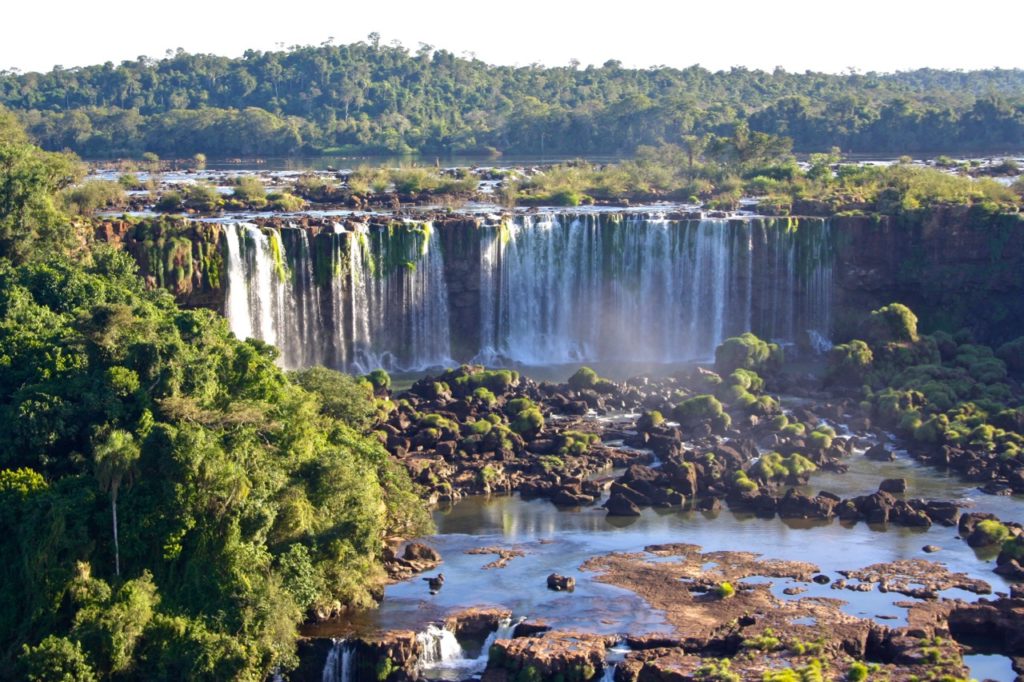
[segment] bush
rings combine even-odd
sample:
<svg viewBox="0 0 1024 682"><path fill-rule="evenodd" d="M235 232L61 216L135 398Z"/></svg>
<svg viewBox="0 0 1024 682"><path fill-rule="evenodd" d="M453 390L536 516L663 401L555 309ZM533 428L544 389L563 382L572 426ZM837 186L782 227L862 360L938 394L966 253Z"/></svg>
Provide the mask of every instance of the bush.
<svg viewBox="0 0 1024 682"><path fill-rule="evenodd" d="M866 342L854 339L848 343L835 346L828 353L828 360L827 376L829 381L834 383L858 386L865 383L868 374L871 370L874 357L870 348Z"/></svg>
<svg viewBox="0 0 1024 682"><path fill-rule="evenodd" d="M739 336L727 339L715 350L715 367L717 372L722 375L728 375L738 369L752 370L759 373L770 373L778 369L782 365L783 356L781 348L776 344L763 341L749 331Z"/></svg>
<svg viewBox="0 0 1024 682"><path fill-rule="evenodd" d="M385 394L391 389L391 379L388 373L383 369L375 369L364 377L373 387L375 394Z"/></svg>
<svg viewBox="0 0 1024 682"><path fill-rule="evenodd" d="M583 366L569 378L568 383L569 388L576 391L580 390L593 388L600 378L593 369Z"/></svg>
<svg viewBox="0 0 1024 682"><path fill-rule="evenodd" d="M374 402L374 387L370 382L357 379L350 375L323 367L314 367L293 373L289 376L295 383L319 397L321 402L321 413L332 418L344 421L361 429L369 427L372 416L376 413L377 407Z"/></svg>
<svg viewBox="0 0 1024 682"><path fill-rule="evenodd" d="M909 342L916 342L918 338L917 326L918 320L916 316L907 306L899 303L893 303L871 312L866 327L866 333L872 345L879 344Z"/></svg>
<svg viewBox="0 0 1024 682"><path fill-rule="evenodd" d="M302 210L306 204L304 200L292 194L285 192L276 192L267 194L266 198L268 203L267 208L272 211L287 212L297 212Z"/></svg>
<svg viewBox="0 0 1024 682"><path fill-rule="evenodd" d="M721 402L712 395L705 394L692 397L676 405L673 411L673 418L685 427L692 428L704 422L709 422L714 430L719 431L727 429L731 424L731 418L724 412Z"/></svg>
<svg viewBox="0 0 1024 682"><path fill-rule="evenodd" d="M262 208L267 205L267 198L266 189L263 183L256 176L242 176L235 179L232 198L242 203L247 207L255 209Z"/></svg>
<svg viewBox="0 0 1024 682"><path fill-rule="evenodd" d="M715 591L718 596L723 599L732 598L735 594L735 589L730 582L722 582L716 587Z"/></svg>
<svg viewBox="0 0 1024 682"><path fill-rule="evenodd" d="M989 519L978 522L975 528L975 533L978 533L983 539L982 545L987 546L1002 544L1010 538L1010 530L1003 524L998 521Z"/></svg>
<svg viewBox="0 0 1024 682"><path fill-rule="evenodd" d="M773 651L781 647L782 643L771 628L767 628L759 635L744 639L741 644L741 648L768 652Z"/></svg>
<svg viewBox="0 0 1024 682"><path fill-rule="evenodd" d="M814 430L808 436L808 446L813 449L826 450L831 447L833 436L825 432L818 430Z"/></svg>
<svg viewBox="0 0 1024 682"><path fill-rule="evenodd" d="M543 415L537 405L528 398L518 398L508 402L503 410L510 420L510 427L512 431L522 436L533 435L543 429L545 423Z"/></svg>
<svg viewBox="0 0 1024 682"><path fill-rule="evenodd" d="M1011 372L1018 375L1024 372L1024 336L1021 336L1000 346L996 353L997 357L1004 361Z"/></svg>
<svg viewBox="0 0 1024 682"><path fill-rule="evenodd" d="M179 212L185 209L184 197L180 192L174 191L168 191L162 195L155 205L155 210L163 212Z"/></svg>
<svg viewBox="0 0 1024 682"><path fill-rule="evenodd" d="M42 640L39 645L32 647L25 645L18 662L22 679L32 682L93 682L98 679L85 654L80 643L65 638L51 635Z"/></svg>
<svg viewBox="0 0 1024 682"><path fill-rule="evenodd" d="M741 682L741 677L738 673L731 671L731 662L727 659L723 659L718 661L712 660L704 662L694 673L694 679L703 682Z"/></svg>
<svg viewBox="0 0 1024 682"><path fill-rule="evenodd" d="M589 452L591 445L600 441L600 437L596 434L576 431L564 431L559 436L560 441L559 452L560 455L568 455L581 456Z"/></svg>
<svg viewBox="0 0 1024 682"><path fill-rule="evenodd" d="M868 679L869 673L868 667L863 663L854 661L847 672L846 678L848 682L863 682Z"/></svg>
<svg viewBox="0 0 1024 682"><path fill-rule="evenodd" d="M182 193L185 207L192 210L207 213L216 211L224 204L223 199L216 187L207 183L197 183L185 186Z"/></svg>
<svg viewBox="0 0 1024 682"><path fill-rule="evenodd" d="M519 382L519 373L512 370L484 370L477 366L464 365L458 369L445 373L441 378L451 385L457 396L464 397L473 393L477 388L484 387L496 395L502 395Z"/></svg>
<svg viewBox="0 0 1024 682"><path fill-rule="evenodd" d="M749 468L748 475L754 479L766 482L785 479L797 479L817 469L815 464L802 455L795 453L785 457L776 452L770 452L763 455Z"/></svg>
<svg viewBox="0 0 1024 682"><path fill-rule="evenodd" d="M661 412L656 410L644 413L637 421L637 429L642 432L650 430L660 425L664 422L664 418Z"/></svg>
<svg viewBox="0 0 1024 682"><path fill-rule="evenodd" d="M741 469L733 473L732 480L734 489L740 492L755 492L759 487L757 483L749 479L747 473Z"/></svg>
<svg viewBox="0 0 1024 682"><path fill-rule="evenodd" d="M497 399L494 393L485 387L482 386L475 389L472 394L473 398L483 403L489 407L494 405Z"/></svg>
<svg viewBox="0 0 1024 682"><path fill-rule="evenodd" d="M66 191L61 195L66 210L74 214L89 216L100 210L111 208L121 208L127 204L127 196L121 184L117 182L102 180L89 180Z"/></svg>

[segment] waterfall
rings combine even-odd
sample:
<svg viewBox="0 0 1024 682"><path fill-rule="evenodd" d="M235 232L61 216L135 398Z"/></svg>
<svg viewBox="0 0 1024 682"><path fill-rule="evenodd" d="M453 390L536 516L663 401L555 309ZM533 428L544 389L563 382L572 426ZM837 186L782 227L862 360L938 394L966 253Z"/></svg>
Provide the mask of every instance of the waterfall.
<svg viewBox="0 0 1024 682"><path fill-rule="evenodd" d="M515 627L526 618L513 619L508 617L500 620L497 628L489 634L483 644L479 656L469 659L451 631L431 625L424 631L417 634L417 640L421 644L423 652L420 659L420 669L435 677L447 679L455 672L459 677L451 679L464 679L468 676L481 673L486 669L491 646L499 639L512 639Z"/></svg>
<svg viewBox="0 0 1024 682"><path fill-rule="evenodd" d="M322 682L352 682L352 667L353 647L343 639L333 639L333 644L328 653L322 675Z"/></svg>
<svg viewBox="0 0 1024 682"><path fill-rule="evenodd" d="M454 666L458 663L466 661L464 651L452 631L430 624L425 631L417 633L416 638L422 649L420 660L421 667L426 670L447 666Z"/></svg>
<svg viewBox="0 0 1024 682"><path fill-rule="evenodd" d="M227 224L225 243L227 286L225 310L232 331L240 338L254 337L279 347L281 364L287 369L323 364L365 372L381 366L389 370L418 369L451 363L450 324L443 255L437 235L429 222L392 225L384 230L357 229L353 232L335 228L318 237L315 246L306 230L295 228L261 228L249 223Z"/></svg>
<svg viewBox="0 0 1024 682"><path fill-rule="evenodd" d="M225 225L225 236L227 271L226 314L232 332L240 339L246 339L254 336L254 332L249 304L249 281L245 265L239 232L239 228L246 228L246 223L237 225L231 224Z"/></svg>
<svg viewBox="0 0 1024 682"><path fill-rule="evenodd" d="M480 658L478 660L481 670L486 667L487 662L489 655L491 646L498 640L505 640L513 638L516 627L525 620L525 616L514 620L510 617L506 617L501 619L496 630L489 635L482 646Z"/></svg>
<svg viewBox="0 0 1024 682"><path fill-rule="evenodd" d="M827 224L809 224L805 230L789 219L677 221L639 216L551 214L523 217L500 229L508 232L489 235L481 251L480 314L484 355L527 364L569 363L593 360L663 362L708 359L725 338L749 329L772 338L794 340L802 333L813 332L826 339L831 325L831 265Z"/></svg>
<svg viewBox="0 0 1024 682"><path fill-rule="evenodd" d="M328 228L318 234L294 227L269 228L243 223L225 225L224 247L226 282L225 310L231 329L240 338L254 337L278 346L283 367L298 368L319 364L361 372L381 367L390 370L417 370L452 364L453 332L459 343L460 360L535 365L586 362L670 363L709 359L723 339L747 330L780 342L805 342L819 350L829 347L833 299L832 236L828 221L815 219L759 218L724 220L684 220L640 214L550 212L515 216L442 238L430 221L393 221L385 225L353 222ZM460 248L458 240L479 240L474 249Z"/></svg>

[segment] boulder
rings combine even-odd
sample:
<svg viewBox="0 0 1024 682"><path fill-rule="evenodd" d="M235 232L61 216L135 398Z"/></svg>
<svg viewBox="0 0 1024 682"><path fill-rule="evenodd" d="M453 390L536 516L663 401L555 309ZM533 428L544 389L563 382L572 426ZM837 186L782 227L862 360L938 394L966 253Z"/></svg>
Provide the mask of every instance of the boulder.
<svg viewBox="0 0 1024 682"><path fill-rule="evenodd" d="M436 565L441 562L442 558L439 552L433 548L421 543L412 542L406 545L403 554L403 558L408 561L429 562Z"/></svg>
<svg viewBox="0 0 1024 682"><path fill-rule="evenodd" d="M895 456L894 452L886 448L883 444L879 443L868 449L865 453L865 457L874 461L891 461L895 460Z"/></svg>
<svg viewBox="0 0 1024 682"><path fill-rule="evenodd" d="M606 502L604 506L607 511L609 516L640 516L641 512L640 507L627 497L619 493L613 493Z"/></svg>
<svg viewBox="0 0 1024 682"><path fill-rule="evenodd" d="M880 492L884 492L892 494L904 494L907 490L907 480L904 478L894 478L892 479L886 479L881 482L878 489Z"/></svg>
<svg viewBox="0 0 1024 682"><path fill-rule="evenodd" d="M547 588L551 590L571 592L575 590L575 578L568 576L563 576L556 573L552 573L547 578Z"/></svg>
<svg viewBox="0 0 1024 682"><path fill-rule="evenodd" d="M601 677L606 655L606 640L603 636L581 633L549 632L541 637L519 637L509 640L499 640L494 643L488 662L488 667L483 679L535 679L539 680L570 679L585 682ZM492 673L500 676L492 677Z"/></svg>
<svg viewBox="0 0 1024 682"><path fill-rule="evenodd" d="M777 510L780 518L801 519L827 519L832 517L834 508L837 504L837 500L819 495L813 498L798 492L794 489L790 489L779 501Z"/></svg>

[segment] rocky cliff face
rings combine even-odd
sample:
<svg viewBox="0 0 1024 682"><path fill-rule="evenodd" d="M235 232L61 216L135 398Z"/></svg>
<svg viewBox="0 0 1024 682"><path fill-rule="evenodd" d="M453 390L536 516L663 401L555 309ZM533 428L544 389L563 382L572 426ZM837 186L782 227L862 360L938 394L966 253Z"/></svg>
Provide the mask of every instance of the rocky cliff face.
<svg viewBox="0 0 1024 682"><path fill-rule="evenodd" d="M922 330L969 328L980 341L998 343L1024 334L1024 219L1017 215L991 214L978 208L945 207L903 216L838 216L824 222L820 219L782 219L785 223L756 220L737 228L738 221L722 221L722 229L741 237L727 241L731 279L725 279L726 310L742 312L741 298L747 293L747 324L768 333L786 334L775 318L787 316L798 337L802 322L814 311L786 310L795 306L819 308L827 298L834 341L857 337L864 314L893 301L905 303L918 314ZM227 281L225 228L218 224L161 218L132 224L113 220L97 226L95 238L122 246L135 257L148 284L170 289L183 305L224 311ZM452 359L467 361L491 341L495 323L484 324L482 303L495 293L482 291L487 277L480 277L488 257L483 251L493 247L496 227L475 216L440 216L431 221L443 255L443 276ZM366 226L347 225L348 232L336 232L330 224L308 218L300 227L307 231L312 252L332 254L340 237L351 237ZM597 232L608 232L606 256L611 264L624 258L615 252L629 243L614 235L635 228L612 217L593 223ZM774 235L790 235L777 256L752 258L745 270L742 263L744 244L782 238ZM568 269L576 251L565 251L562 257L541 264L546 268ZM488 283L492 289L513 271L500 270ZM324 311L331 308L330 288L321 284ZM313 268L331 277L331 258L323 268L318 259ZM779 287L780 272L794 278L789 287ZM710 316L712 304L696 302L695 315L702 306ZM590 291L578 305L597 299ZM672 281L670 289L686 286L686 281ZM617 277L617 270L607 270L602 277ZM779 270L781 256L792 260ZM508 324L523 325L524 320L507 319ZM635 267L655 267L643 260ZM281 227L271 219L266 228Z"/></svg>
<svg viewBox="0 0 1024 682"><path fill-rule="evenodd" d="M1024 216L986 213L978 207L945 207L914 215L901 216L837 217L831 220L835 248L834 283L836 316L834 332L837 338L857 337L857 325L866 312L896 300L909 306L919 317L922 330L970 328L977 338L993 344L1024 335Z"/></svg>
<svg viewBox="0 0 1024 682"><path fill-rule="evenodd" d="M224 311L224 287L226 283L222 238L223 230L219 224L190 221L180 218L163 217L133 224L122 220L108 220L97 225L93 235L96 240L119 246L129 252L139 264L140 273L151 288L162 287L172 292L184 307L203 307Z"/></svg>

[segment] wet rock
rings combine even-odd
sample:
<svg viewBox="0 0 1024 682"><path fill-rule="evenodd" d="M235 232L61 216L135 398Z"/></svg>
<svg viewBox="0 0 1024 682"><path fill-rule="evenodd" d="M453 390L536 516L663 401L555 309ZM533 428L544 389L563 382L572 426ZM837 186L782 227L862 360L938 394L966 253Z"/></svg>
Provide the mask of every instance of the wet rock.
<svg viewBox="0 0 1024 682"><path fill-rule="evenodd" d="M895 456L894 452L886 448L883 444L879 443L868 449L865 453L865 457L874 461L895 461Z"/></svg>
<svg viewBox="0 0 1024 682"><path fill-rule="evenodd" d="M994 571L998 575L1017 581L1024 581L1024 568L1018 560L1014 559L1010 559L998 564Z"/></svg>
<svg viewBox="0 0 1024 682"><path fill-rule="evenodd" d="M821 574L816 574L812 579L815 583L823 585L828 583L832 581L828 576Z"/></svg>
<svg viewBox="0 0 1024 682"><path fill-rule="evenodd" d="M444 622L444 629L451 631L460 639L467 638L481 641L498 628L502 620L510 618L512 614L509 610L497 608L470 608L448 616Z"/></svg>
<svg viewBox="0 0 1024 682"><path fill-rule="evenodd" d="M921 509L916 505L905 501L899 500L894 504L890 514L890 520L894 523L909 527L929 527L931 524L931 520L925 511Z"/></svg>
<svg viewBox="0 0 1024 682"><path fill-rule="evenodd" d="M660 648L677 647L681 645L680 638L666 636L661 634L647 634L645 635L627 635L624 640L626 644L631 650L638 651Z"/></svg>
<svg viewBox="0 0 1024 682"><path fill-rule="evenodd" d="M930 544L923 547L923 551L926 553L934 553L938 552L942 549L935 545Z"/></svg>
<svg viewBox="0 0 1024 682"><path fill-rule="evenodd" d="M877 492L871 495L854 498L851 500L863 518L869 523L884 524L889 521L891 511L896 501L894 497L890 494L885 492Z"/></svg>
<svg viewBox="0 0 1024 682"><path fill-rule="evenodd" d="M439 552L435 549L424 544L412 542L405 546L403 557L406 561L431 563L435 565L441 562L442 558Z"/></svg>
<svg viewBox="0 0 1024 682"><path fill-rule="evenodd" d="M621 479L611 484L610 491L611 496L618 496L623 497L629 500L639 507L650 506L651 502L648 496L632 486L625 483Z"/></svg>
<svg viewBox="0 0 1024 682"><path fill-rule="evenodd" d="M661 470L668 477L672 488L689 498L696 497L699 491L696 468L692 462L687 462L680 453L670 456L664 460Z"/></svg>
<svg viewBox="0 0 1024 682"><path fill-rule="evenodd" d="M987 582L972 578L968 574L952 572L942 564L922 559L905 559L891 562L875 564L856 570L844 570L839 572L848 578L865 583L877 583L881 592L896 592L920 598L933 598L937 593L948 589L955 588L979 594L991 594L991 587Z"/></svg>
<svg viewBox="0 0 1024 682"><path fill-rule="evenodd" d="M928 500L924 502L923 509L934 522L944 526L956 526L960 514L960 510L958 506L952 502Z"/></svg>
<svg viewBox="0 0 1024 682"><path fill-rule="evenodd" d="M513 631L513 638L525 637L529 637L541 634L550 631L551 627L545 622L541 620L531 620L527 619L517 624Z"/></svg>
<svg viewBox="0 0 1024 682"><path fill-rule="evenodd" d="M895 478L891 479L886 479L881 482L878 489L879 491L894 494L904 494L907 490L907 480L904 478Z"/></svg>
<svg viewBox="0 0 1024 682"><path fill-rule="evenodd" d="M820 495L813 498L802 494L791 488L778 503L778 513L781 518L812 519L827 519L832 517L834 508L838 501L832 497L824 497Z"/></svg>
<svg viewBox="0 0 1024 682"><path fill-rule="evenodd" d="M421 646L417 640L415 632L403 630L384 632L354 640L355 679L378 679L377 674L378 665L387 660L391 660L392 673L387 680L416 679L416 666Z"/></svg>
<svg viewBox="0 0 1024 682"><path fill-rule="evenodd" d="M988 513L970 512L961 516L958 525L958 531L961 537L967 538L969 545L971 542L970 537L975 534L976 527L979 522L987 520L999 521L998 517L993 514ZM981 542L982 538L979 534L974 541ZM972 547L981 545L971 545Z"/></svg>
<svg viewBox="0 0 1024 682"><path fill-rule="evenodd" d="M596 497L582 493L581 491L576 491L569 489L560 489L551 499L552 503L560 507L575 507L586 506L592 504L596 501Z"/></svg>
<svg viewBox="0 0 1024 682"><path fill-rule="evenodd" d="M613 492L606 502L604 506L607 511L609 516L618 516L622 517L637 516L641 516L641 508L630 499L621 493Z"/></svg>
<svg viewBox="0 0 1024 682"><path fill-rule="evenodd" d="M497 555L498 558L482 566L483 570L504 568L511 559L525 556L526 552L522 550L491 546L467 550L463 553L471 555Z"/></svg>
<svg viewBox="0 0 1024 682"><path fill-rule="evenodd" d="M575 590L575 578L568 576L563 576L552 572L547 578L547 588L551 590L571 592Z"/></svg>
<svg viewBox="0 0 1024 682"><path fill-rule="evenodd" d="M599 677L603 669L606 652L606 640L602 636L578 633L549 632L539 637L520 637L510 640L498 640L494 645L483 680L497 682L506 680L527 679L551 680L556 678L578 680L585 682Z"/></svg>
<svg viewBox="0 0 1024 682"><path fill-rule="evenodd" d="M697 500L695 506L696 510L704 512L715 512L720 511L722 506L721 502L718 498L706 496Z"/></svg>

